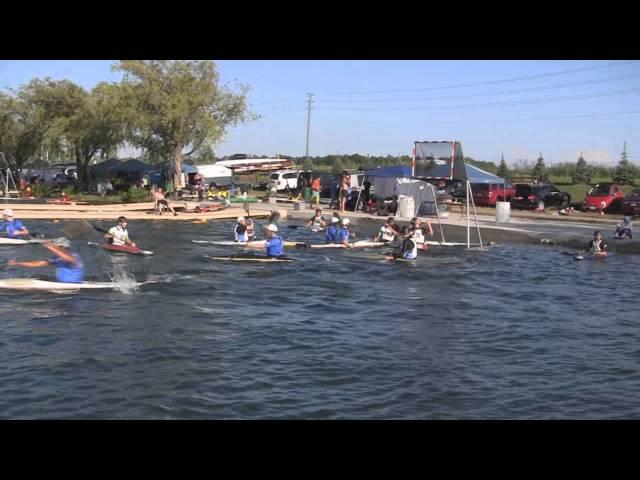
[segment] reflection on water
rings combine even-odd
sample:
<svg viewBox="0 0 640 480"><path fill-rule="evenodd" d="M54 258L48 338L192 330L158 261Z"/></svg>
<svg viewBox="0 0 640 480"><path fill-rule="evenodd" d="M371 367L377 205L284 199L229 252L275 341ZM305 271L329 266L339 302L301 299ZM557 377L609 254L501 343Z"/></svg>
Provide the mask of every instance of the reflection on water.
<svg viewBox="0 0 640 480"><path fill-rule="evenodd" d="M150 258L108 253L75 241L87 267L87 279L102 281L117 280L129 294L118 291L83 291L73 294L2 292L4 309L0 315L0 418L636 418L640 417L639 329L637 320L639 279L630 273L640 266L639 257L618 255L601 262L577 262L554 247L496 246L484 252L433 248L412 264L385 262L375 250L361 251L294 249L289 254L300 261L290 264L252 264L208 261L203 255L226 255L231 248L192 244L191 239L228 240L232 223L170 223L132 221L129 232L141 247L157 252ZM0 260L49 258L42 247L30 246L0 248ZM34 275L51 278L53 271L3 267L1 278ZM321 234L283 228L286 238L322 242ZM60 226L31 220L30 227L56 237ZM142 286L127 290L135 278Z"/></svg>

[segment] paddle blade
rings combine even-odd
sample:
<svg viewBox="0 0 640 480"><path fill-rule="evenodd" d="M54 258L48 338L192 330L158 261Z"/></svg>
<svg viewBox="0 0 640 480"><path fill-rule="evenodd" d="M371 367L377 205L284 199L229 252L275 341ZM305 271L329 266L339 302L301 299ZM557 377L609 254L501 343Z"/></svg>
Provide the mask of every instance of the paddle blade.
<svg viewBox="0 0 640 480"><path fill-rule="evenodd" d="M272 211L270 217L269 215L268 223L271 224L276 224L278 221L280 217L280 216L279 212L275 211Z"/></svg>
<svg viewBox="0 0 640 480"><path fill-rule="evenodd" d="M74 220L70 221L66 221L63 229L63 233L65 237L71 240L77 239L86 236L95 231L94 227L90 223L85 220Z"/></svg>

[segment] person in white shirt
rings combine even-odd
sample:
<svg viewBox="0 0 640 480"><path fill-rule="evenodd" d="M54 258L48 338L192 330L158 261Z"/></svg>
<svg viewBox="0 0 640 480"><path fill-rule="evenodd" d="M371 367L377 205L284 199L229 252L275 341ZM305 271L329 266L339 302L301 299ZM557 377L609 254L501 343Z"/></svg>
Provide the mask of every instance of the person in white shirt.
<svg viewBox="0 0 640 480"><path fill-rule="evenodd" d="M122 216L117 219L117 225L111 228L104 236L107 240L107 242L117 246L121 246L128 245L135 247L137 245L130 240L127 228L128 223L126 218Z"/></svg>

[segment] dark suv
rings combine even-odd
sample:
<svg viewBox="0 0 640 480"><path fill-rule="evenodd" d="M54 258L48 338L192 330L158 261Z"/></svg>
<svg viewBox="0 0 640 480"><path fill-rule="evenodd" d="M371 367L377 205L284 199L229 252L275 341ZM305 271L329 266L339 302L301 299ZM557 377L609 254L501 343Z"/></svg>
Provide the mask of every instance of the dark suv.
<svg viewBox="0 0 640 480"><path fill-rule="evenodd" d="M512 208L523 209L534 209L540 207L544 208L551 205L558 206L564 208L569 206L571 201L570 193L562 192L556 188L553 184L515 184L515 193L511 202Z"/></svg>

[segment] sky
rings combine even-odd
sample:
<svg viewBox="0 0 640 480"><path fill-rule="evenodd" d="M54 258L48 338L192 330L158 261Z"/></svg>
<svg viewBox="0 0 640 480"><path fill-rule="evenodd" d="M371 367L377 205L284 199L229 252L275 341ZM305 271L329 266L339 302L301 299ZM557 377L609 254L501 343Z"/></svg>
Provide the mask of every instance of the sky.
<svg viewBox="0 0 640 480"><path fill-rule="evenodd" d="M222 141L213 148L217 157L236 153L305 155L307 129L307 93L313 93L309 149L311 157L332 154L411 155L414 140L456 140L461 142L465 156L498 163L503 153L508 164L523 158L534 162L540 153L548 164L564 161L576 161L581 152L588 162L616 164L626 140L629 159L640 165L640 139L637 134L640 123L640 61L481 61L369 61L225 60L216 62L222 83L233 89L243 84L250 87L248 98L251 111L259 115L259 119L230 128ZM16 88L35 77L72 80L87 89L102 81L118 81L122 74L110 71L113 61L0 61L0 89Z"/></svg>

